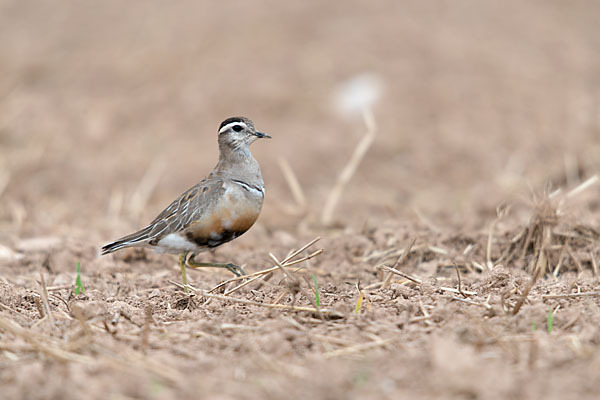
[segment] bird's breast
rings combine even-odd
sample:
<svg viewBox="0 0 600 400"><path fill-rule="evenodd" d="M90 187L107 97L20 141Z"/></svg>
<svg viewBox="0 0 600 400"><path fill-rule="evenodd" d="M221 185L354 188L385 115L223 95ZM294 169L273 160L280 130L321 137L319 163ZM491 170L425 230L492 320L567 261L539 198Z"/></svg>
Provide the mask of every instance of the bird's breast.
<svg viewBox="0 0 600 400"><path fill-rule="evenodd" d="M221 198L209 212L200 220L192 223L186 230L186 238L197 245L204 247L215 247L234 239L247 231L256 221L260 213L262 206L262 197L250 196L242 189L235 187L227 187Z"/></svg>

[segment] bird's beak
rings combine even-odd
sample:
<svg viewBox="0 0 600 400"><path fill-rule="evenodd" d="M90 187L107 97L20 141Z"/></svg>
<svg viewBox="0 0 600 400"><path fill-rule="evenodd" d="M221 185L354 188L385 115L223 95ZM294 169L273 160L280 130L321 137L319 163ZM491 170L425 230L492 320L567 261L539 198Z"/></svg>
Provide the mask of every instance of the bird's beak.
<svg viewBox="0 0 600 400"><path fill-rule="evenodd" d="M253 133L259 138L270 138L272 137L264 133L260 132L256 131L258 132Z"/></svg>

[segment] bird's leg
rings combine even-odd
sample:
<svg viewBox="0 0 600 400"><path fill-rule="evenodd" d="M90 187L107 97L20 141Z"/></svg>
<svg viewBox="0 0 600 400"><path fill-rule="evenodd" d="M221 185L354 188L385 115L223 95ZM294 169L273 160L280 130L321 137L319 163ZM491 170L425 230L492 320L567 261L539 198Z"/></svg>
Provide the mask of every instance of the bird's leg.
<svg viewBox="0 0 600 400"><path fill-rule="evenodd" d="M240 276L246 275L245 271L239 266L232 263L209 263L197 262L195 259L195 255L193 255L187 260L187 265L191 268L199 268L208 267L223 268L227 269L235 275L239 277Z"/></svg>
<svg viewBox="0 0 600 400"><path fill-rule="evenodd" d="M182 253L181 253L179 257L179 262L182 276L183 280L185 294L189 292L187 285L186 262L186 259L189 252L187 251Z"/></svg>

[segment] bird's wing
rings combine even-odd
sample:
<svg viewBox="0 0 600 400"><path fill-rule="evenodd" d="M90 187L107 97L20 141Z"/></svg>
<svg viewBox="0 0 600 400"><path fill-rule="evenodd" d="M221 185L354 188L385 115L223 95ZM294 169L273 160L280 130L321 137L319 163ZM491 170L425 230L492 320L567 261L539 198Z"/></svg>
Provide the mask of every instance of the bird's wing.
<svg viewBox="0 0 600 400"><path fill-rule="evenodd" d="M174 201L153 220L147 228L149 228L146 234L149 240L148 244L154 245L168 234L181 231L190 225L193 221L197 221L201 219L211 211L225 190L222 179L214 176L210 176L185 192L180 197Z"/></svg>

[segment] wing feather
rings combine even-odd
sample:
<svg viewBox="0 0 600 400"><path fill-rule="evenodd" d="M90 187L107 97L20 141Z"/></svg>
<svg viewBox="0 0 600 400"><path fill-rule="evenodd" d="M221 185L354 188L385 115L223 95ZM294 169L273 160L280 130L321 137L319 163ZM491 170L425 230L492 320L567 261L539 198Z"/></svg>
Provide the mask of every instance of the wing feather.
<svg viewBox="0 0 600 400"><path fill-rule="evenodd" d="M193 222L202 218L210 212L224 191L223 180L212 175L189 189L162 211L152 222L142 229L119 239L102 247L102 254L107 254L122 248L134 246L147 245L155 245L164 237L172 233L182 231Z"/></svg>

